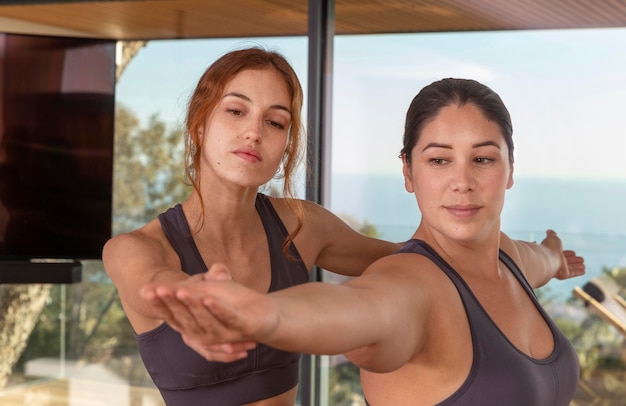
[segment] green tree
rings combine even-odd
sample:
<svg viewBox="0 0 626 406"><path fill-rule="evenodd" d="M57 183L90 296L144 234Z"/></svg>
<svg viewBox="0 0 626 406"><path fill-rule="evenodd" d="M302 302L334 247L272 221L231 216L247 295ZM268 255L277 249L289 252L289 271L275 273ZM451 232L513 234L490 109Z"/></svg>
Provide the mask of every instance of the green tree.
<svg viewBox="0 0 626 406"><path fill-rule="evenodd" d="M51 288L50 284L22 284L18 285L0 285L0 389L6 386L16 363L26 347L28 337L36 323L39 315L44 307Z"/></svg>
<svg viewBox="0 0 626 406"><path fill-rule="evenodd" d="M589 400L588 404L617 405L623 405L626 397L626 389L623 384L626 379L626 338L616 328L592 311L586 308L586 304L572 296L566 303L567 313L560 311L560 315L553 316L555 322L575 347L578 356L581 372L577 398ZM626 268L615 267L610 269L603 266L601 271L603 275L613 279L620 288L619 294L623 299L626 292ZM579 315L573 319L572 315Z"/></svg>
<svg viewBox="0 0 626 406"><path fill-rule="evenodd" d="M83 363L106 363L119 374L131 381L141 383L150 382L140 362L119 362L120 357L136 357L136 345L131 327L126 318L120 303L117 291L106 274L101 261L90 261L83 265L83 283L69 286L55 285L35 329L29 337L27 349L19 361L18 368L23 370L29 360L45 357L56 358L64 350L66 359ZM182 132L177 129L168 129L165 123L156 116L151 117L146 127L141 127L139 119L127 108L118 104L116 111L114 177L113 222L114 233L124 232L141 226L175 203L184 199L190 188L183 183L183 169Z"/></svg>
<svg viewBox="0 0 626 406"><path fill-rule="evenodd" d="M185 199L191 188L184 183L183 146L182 131L178 129L168 129L166 124L155 115L150 117L147 128L141 128L138 118L126 107L118 105L116 109L113 214L113 234L132 230L141 226L175 203Z"/></svg>
<svg viewBox="0 0 626 406"><path fill-rule="evenodd" d="M28 338L37 324L45 324L39 320L41 314L49 300L52 285L47 284L13 285L0 285L0 389L6 386L15 365L20 359L29 342ZM121 59L116 68L116 81L118 80L127 66L133 58L147 43L146 41L126 41L120 42L121 50Z"/></svg>
<svg viewBox="0 0 626 406"><path fill-rule="evenodd" d="M80 284L70 285L53 285L45 306L33 331L28 338L28 344L17 366L16 370L24 370L26 364L29 360L41 358L60 358L87 363L107 363L115 353L119 353L122 349L135 348L135 343L132 331L119 302L116 290L104 272L101 261L84 261L83 266L83 279Z"/></svg>

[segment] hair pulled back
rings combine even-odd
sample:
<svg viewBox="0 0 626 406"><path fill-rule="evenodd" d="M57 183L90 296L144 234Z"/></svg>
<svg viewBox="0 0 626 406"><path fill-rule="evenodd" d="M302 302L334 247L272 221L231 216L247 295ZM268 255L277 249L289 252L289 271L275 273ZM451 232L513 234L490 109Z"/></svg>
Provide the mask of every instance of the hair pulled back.
<svg viewBox="0 0 626 406"><path fill-rule="evenodd" d="M417 143L425 126L437 117L441 110L445 107L453 105L461 107L470 103L476 106L487 119L498 124L509 150L509 162L514 163L514 145L512 137L513 130L510 115L500 96L489 87L475 80L467 79L446 78L432 83L424 88L414 97L407 111L403 139L403 147L399 155L404 157L410 165L412 150Z"/></svg>

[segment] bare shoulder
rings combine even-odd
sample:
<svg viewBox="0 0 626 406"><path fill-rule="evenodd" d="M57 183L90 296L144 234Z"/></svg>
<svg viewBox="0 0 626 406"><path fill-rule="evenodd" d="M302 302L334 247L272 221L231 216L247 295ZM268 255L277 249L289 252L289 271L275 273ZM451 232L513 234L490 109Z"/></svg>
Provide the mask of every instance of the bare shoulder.
<svg viewBox="0 0 626 406"><path fill-rule="evenodd" d="M298 218L298 211L302 216L303 226L309 228L315 225L326 225L334 220L340 221L340 219L324 207L314 202L301 199L292 199L273 197L268 197L277 213L289 231L297 226Z"/></svg>
<svg viewBox="0 0 626 406"><path fill-rule="evenodd" d="M136 332L141 333L152 329L161 323L161 316L152 304L142 299L138 293L142 286L152 281L159 274L164 281L176 281L183 280L189 277L180 268L180 262L175 251L168 241L158 220L153 220L141 228L130 232L120 234L110 239L104 246L102 257L105 270L118 290L122 305L131 324Z"/></svg>
<svg viewBox="0 0 626 406"><path fill-rule="evenodd" d="M414 286L419 287L427 287L438 281L445 281L446 276L438 267L438 266L425 256L414 253L397 253L380 258L371 264L362 275L368 275L377 274L386 275L389 279L393 279L394 283L401 284L409 282Z"/></svg>
<svg viewBox="0 0 626 406"><path fill-rule="evenodd" d="M519 241L513 240L506 234L502 231L500 234L500 249L508 255L516 264L521 265L521 258L520 249L524 248Z"/></svg>
<svg viewBox="0 0 626 406"><path fill-rule="evenodd" d="M329 212L324 207L314 202L307 200L302 199L292 198L277 197L267 196L272 205L279 215L288 214L294 215L294 210L301 209L305 213L318 212L316 211Z"/></svg>
<svg viewBox="0 0 626 406"><path fill-rule="evenodd" d="M168 250L169 244L158 221L154 220L139 229L117 235L108 240L104 246L102 254L102 260L108 273L117 268L116 264L123 263L127 265L132 262L142 258L151 258L151 260L163 259L165 254Z"/></svg>

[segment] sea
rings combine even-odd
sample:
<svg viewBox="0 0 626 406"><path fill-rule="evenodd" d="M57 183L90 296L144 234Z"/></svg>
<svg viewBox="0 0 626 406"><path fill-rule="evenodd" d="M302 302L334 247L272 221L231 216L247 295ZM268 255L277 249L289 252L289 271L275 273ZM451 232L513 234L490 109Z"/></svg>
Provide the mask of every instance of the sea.
<svg viewBox="0 0 626 406"><path fill-rule="evenodd" d="M501 229L514 239L540 242L544 238L546 229L554 229L561 237L565 249L572 249L585 259L586 275L562 281L554 279L543 289L556 300L565 300L571 297L574 287L583 285L593 277L601 275L603 270L626 267L626 179L573 179L517 176L513 187L506 194L504 207L501 217ZM380 238L395 241L403 241L411 237L419 222L420 215L414 195L406 192L401 174L337 174L333 173L330 192L330 209L341 217L352 219L360 224L368 223L375 227Z"/></svg>

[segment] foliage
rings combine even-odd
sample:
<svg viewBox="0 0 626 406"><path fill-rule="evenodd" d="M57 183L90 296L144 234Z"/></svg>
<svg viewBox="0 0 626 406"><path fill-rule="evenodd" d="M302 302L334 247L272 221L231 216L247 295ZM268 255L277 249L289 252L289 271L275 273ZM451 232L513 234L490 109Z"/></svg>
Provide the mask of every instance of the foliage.
<svg viewBox="0 0 626 406"><path fill-rule="evenodd" d="M15 370L25 370L28 361L39 358L64 358L81 363L104 363L128 380L140 383L150 381L136 356L137 351L132 329L126 318L120 303L117 291L104 271L101 261L88 261L83 263L83 282L75 285L54 285L46 306L28 340L27 347ZM116 109L114 179L113 225L114 233L124 232L141 226L175 203L184 199L190 188L183 183L182 147L181 130L169 131L164 123L155 116L151 117L146 128L142 128L136 116L125 107L118 105Z"/></svg>
<svg viewBox="0 0 626 406"><path fill-rule="evenodd" d="M141 128L137 118L130 110L119 104L116 109L115 140L114 184L113 211L114 215L113 224L114 234L132 230L141 226L175 203L183 200L189 192L189 187L184 182L183 149L182 131L178 129L169 131L164 123L155 115L150 117L147 128Z"/></svg>
<svg viewBox="0 0 626 406"><path fill-rule="evenodd" d="M126 348L135 348L134 337L118 299L117 292L104 271L101 261L85 261L83 268L83 283L72 285L53 285L47 304L40 316L38 323L29 338L27 348L17 366L22 370L27 361L39 358L59 358L63 348L66 359L90 363L102 363L108 361L112 355Z"/></svg>
<svg viewBox="0 0 626 406"><path fill-rule="evenodd" d="M584 404L622 405L626 392L623 383L626 378L626 338L614 327L594 313L585 308L585 304L573 297L567 301L566 306L571 312L562 316L553 317L558 326L573 344L578 356L581 370L581 375L576 400L589 402ZM626 268L603 268L602 273L611 278L618 284L622 297L626 291ZM574 318L571 314L579 314ZM579 405L577 401L572 405Z"/></svg>
<svg viewBox="0 0 626 406"><path fill-rule="evenodd" d="M359 368L350 362L346 361L338 364L329 370L329 404L335 406L353 406L355 402L364 403L362 392L360 385L360 379Z"/></svg>
<svg viewBox="0 0 626 406"><path fill-rule="evenodd" d="M626 359L623 354L626 343L626 338L615 328L595 314L589 311L584 311L585 317L576 323L565 327L562 320L558 320L560 327L564 327L563 331L576 348L583 376L591 375L599 369L616 368L626 369ZM626 291L626 268L617 268L611 269L603 268L602 273L612 278L620 288L621 292ZM574 302L570 301L569 305L580 308L584 306L580 301Z"/></svg>
<svg viewBox="0 0 626 406"><path fill-rule="evenodd" d="M0 286L0 389L6 386L16 363L27 345L26 338L32 332L38 317L45 305L51 286L47 284L20 284L10 285Z"/></svg>

